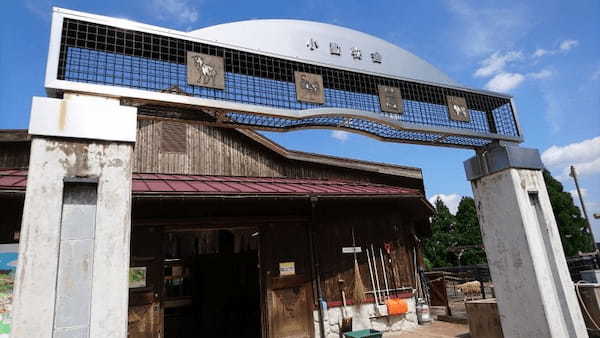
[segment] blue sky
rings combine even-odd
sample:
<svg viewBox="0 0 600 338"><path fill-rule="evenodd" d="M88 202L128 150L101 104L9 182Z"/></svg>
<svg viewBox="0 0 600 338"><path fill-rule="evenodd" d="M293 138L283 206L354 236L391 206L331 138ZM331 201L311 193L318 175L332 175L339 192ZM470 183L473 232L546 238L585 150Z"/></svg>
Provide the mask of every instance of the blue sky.
<svg viewBox="0 0 600 338"><path fill-rule="evenodd" d="M7 0L0 16L0 129L27 127L32 96L44 96L43 77L48 45L51 6L55 6L128 19L185 31L221 23L250 19L287 18L310 20L340 25L368 33L389 41L428 61L465 86L490 89L511 94L515 97L525 135L524 146L541 149L546 166L564 183L567 191L575 188L566 171L569 165L574 164L579 172L589 214L600 213L600 19L600 1L352 1L215 1L205 0L87 1ZM459 196L472 194L461 163L473 155L472 151L379 142L361 135L319 130L287 133L266 133L270 138L291 149L419 167L423 168L428 198L440 193L451 207L458 202ZM600 221L593 221L595 232L600 239Z"/></svg>

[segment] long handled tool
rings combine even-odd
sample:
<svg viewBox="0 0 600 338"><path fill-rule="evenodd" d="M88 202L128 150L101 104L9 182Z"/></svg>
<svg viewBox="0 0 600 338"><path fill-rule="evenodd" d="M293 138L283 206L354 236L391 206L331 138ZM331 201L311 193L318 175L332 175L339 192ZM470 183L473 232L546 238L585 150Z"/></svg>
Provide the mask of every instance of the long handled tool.
<svg viewBox="0 0 600 338"><path fill-rule="evenodd" d="M338 281L340 287L342 300L342 322L340 326L340 333L343 333L352 331L352 317L348 315L346 299L344 288L344 280L340 279Z"/></svg>
<svg viewBox="0 0 600 338"><path fill-rule="evenodd" d="M354 250L354 274L353 295L353 299L355 304L361 304L365 302L366 298L365 292L365 288L362 280L357 259L356 241L355 240L354 227L352 227L352 237Z"/></svg>
<svg viewBox="0 0 600 338"><path fill-rule="evenodd" d="M389 299L390 296L389 291L389 287L388 282L385 265L382 249L380 248L379 250L382 267L384 278L386 292L385 292L388 299Z"/></svg>
<svg viewBox="0 0 600 338"><path fill-rule="evenodd" d="M374 278L370 256L369 250L368 248L365 250L367 257L369 269L369 274L370 276L373 293L375 300L375 305L379 304L378 303L378 296L376 291Z"/></svg>
<svg viewBox="0 0 600 338"><path fill-rule="evenodd" d="M379 282L379 278L377 268L377 263L376 256L374 250L373 244L371 244L371 250L373 261L373 267L374 267L377 290L374 292L378 293L378 297L380 301L384 301L383 300L380 293L381 291L380 285ZM376 303L379 304L379 302Z"/></svg>

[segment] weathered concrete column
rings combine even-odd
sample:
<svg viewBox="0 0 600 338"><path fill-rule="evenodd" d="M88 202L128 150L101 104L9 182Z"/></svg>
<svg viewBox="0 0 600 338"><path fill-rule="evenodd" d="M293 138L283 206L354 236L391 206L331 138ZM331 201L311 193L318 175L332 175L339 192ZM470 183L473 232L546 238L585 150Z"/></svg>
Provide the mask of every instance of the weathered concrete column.
<svg viewBox="0 0 600 338"><path fill-rule="evenodd" d="M31 152L15 283L12 337L127 337L128 274L130 235L131 189L131 164L136 132L136 108L120 106L119 100L99 97L65 94L63 100L34 97L29 131L32 135Z"/></svg>
<svg viewBox="0 0 600 338"><path fill-rule="evenodd" d="M541 170L543 166L537 150L506 146L494 146L465 162L467 177L471 182L489 266L495 289L502 327L505 337L543 338L588 337L563 252L560 238Z"/></svg>

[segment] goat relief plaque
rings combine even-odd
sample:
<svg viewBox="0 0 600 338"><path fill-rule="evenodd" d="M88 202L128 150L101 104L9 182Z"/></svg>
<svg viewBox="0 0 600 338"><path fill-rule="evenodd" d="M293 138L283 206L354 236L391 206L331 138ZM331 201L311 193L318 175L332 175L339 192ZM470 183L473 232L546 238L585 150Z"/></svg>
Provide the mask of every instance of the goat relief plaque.
<svg viewBox="0 0 600 338"><path fill-rule="evenodd" d="M321 104L325 103L324 91L323 86L323 81L321 75L299 72L294 72L296 90L297 100L305 102Z"/></svg>
<svg viewBox="0 0 600 338"><path fill-rule="evenodd" d="M401 114L403 111L403 104L401 94L399 88L379 85L378 88L379 98L381 109L384 112Z"/></svg>
<svg viewBox="0 0 600 338"><path fill-rule="evenodd" d="M224 59L221 57L198 53L192 52L187 52L187 83L191 85L220 89L224 89L225 82L224 75Z"/></svg>
<svg viewBox="0 0 600 338"><path fill-rule="evenodd" d="M466 101L464 97L451 96L447 96L447 100L449 116L451 120L466 122L470 122L470 117L467 106Z"/></svg>

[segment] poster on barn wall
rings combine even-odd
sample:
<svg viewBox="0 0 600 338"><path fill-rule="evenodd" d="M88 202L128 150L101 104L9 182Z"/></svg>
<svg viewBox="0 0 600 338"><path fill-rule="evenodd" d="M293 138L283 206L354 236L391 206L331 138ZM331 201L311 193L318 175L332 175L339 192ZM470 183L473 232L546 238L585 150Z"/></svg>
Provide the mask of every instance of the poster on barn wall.
<svg viewBox="0 0 600 338"><path fill-rule="evenodd" d="M129 288L141 288L146 287L146 280L147 268L145 267L130 267L129 270Z"/></svg>
<svg viewBox="0 0 600 338"><path fill-rule="evenodd" d="M10 337L11 325L11 316L12 304L13 290L18 254L18 244L0 244L0 338L6 338Z"/></svg>

